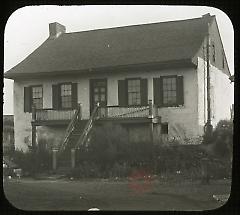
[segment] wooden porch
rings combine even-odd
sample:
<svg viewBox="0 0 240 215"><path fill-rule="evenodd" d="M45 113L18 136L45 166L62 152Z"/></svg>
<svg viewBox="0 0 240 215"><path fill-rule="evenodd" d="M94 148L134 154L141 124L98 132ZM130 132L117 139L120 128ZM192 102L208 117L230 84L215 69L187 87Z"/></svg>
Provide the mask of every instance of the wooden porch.
<svg viewBox="0 0 240 215"><path fill-rule="evenodd" d="M82 118L82 108L80 103L76 110L62 110L46 109L36 110L33 106L32 113L32 145L34 152L36 149L36 127L44 125L58 125L63 124L68 125L64 137L58 147L53 149L53 169L55 170L57 167L56 163L57 161L56 153L58 152L58 157L65 152L71 152L71 167L74 168L75 166L75 150L79 149L80 146L87 146L89 137L94 124L95 123L103 123L107 121L114 121L118 123L144 123L148 126L147 129L149 128L150 136L151 141L153 142L153 124L160 123L160 118L158 114L158 108L152 104L151 100L147 106L124 107L116 106L99 106L99 102L95 107L88 120ZM80 129L81 125L83 121L86 121L83 129Z"/></svg>
<svg viewBox="0 0 240 215"><path fill-rule="evenodd" d="M134 121L145 120L149 121L154 120L154 122L157 122L159 118L157 106L156 108L150 101L148 106L134 106L126 107L116 106L112 106L98 107L96 115L95 120L101 120L99 121L108 120L128 120L126 121L132 120ZM67 124L71 121L74 116L77 109L73 110L58 110L47 108L49 109L35 109L33 106L32 115L32 124L37 126L44 125L54 125ZM82 108L80 103L79 108L78 117L81 121L82 117Z"/></svg>

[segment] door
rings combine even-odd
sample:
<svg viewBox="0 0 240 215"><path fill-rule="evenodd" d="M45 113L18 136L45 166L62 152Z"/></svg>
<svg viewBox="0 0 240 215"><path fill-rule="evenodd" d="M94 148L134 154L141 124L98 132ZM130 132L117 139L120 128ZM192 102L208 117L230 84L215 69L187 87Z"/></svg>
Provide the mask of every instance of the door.
<svg viewBox="0 0 240 215"><path fill-rule="evenodd" d="M90 82L90 112L91 114L94 109L94 108L98 101L100 103L100 107L103 107L107 105L107 79L91 79Z"/></svg>

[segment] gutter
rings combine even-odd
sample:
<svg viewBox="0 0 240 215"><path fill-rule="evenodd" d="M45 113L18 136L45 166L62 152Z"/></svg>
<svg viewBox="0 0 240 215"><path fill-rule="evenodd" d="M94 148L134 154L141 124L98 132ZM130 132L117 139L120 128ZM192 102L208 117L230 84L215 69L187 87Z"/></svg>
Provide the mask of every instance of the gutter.
<svg viewBox="0 0 240 215"><path fill-rule="evenodd" d="M143 63L139 64L135 64L121 65L105 67L91 68L79 70L67 70L46 72L30 73L11 73L11 69L4 74L4 78L11 79L16 80L14 79L29 78L34 78L50 76L57 75L80 75L80 74L84 76L92 75L100 73L104 73L125 72L129 72L129 70L134 69L135 69L134 73L135 72L143 70L146 71L156 69L160 70L172 68L192 67L197 68L197 65L191 60L193 59L184 59L180 60L176 60L161 62Z"/></svg>

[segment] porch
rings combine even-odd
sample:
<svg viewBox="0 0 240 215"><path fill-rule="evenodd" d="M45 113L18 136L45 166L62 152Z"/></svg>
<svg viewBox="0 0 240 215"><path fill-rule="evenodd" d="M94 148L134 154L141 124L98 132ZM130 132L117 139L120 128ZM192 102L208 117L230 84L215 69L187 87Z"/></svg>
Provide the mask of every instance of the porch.
<svg viewBox="0 0 240 215"><path fill-rule="evenodd" d="M65 124L67 126L65 134L58 146L53 148L53 169L56 169L56 161L57 163L56 153L58 152L59 155L67 151L71 153L71 166L74 167L75 165L75 150L79 148L80 145L87 145L89 135L92 129L94 123L98 124L107 123L107 121L114 121L114 123L126 124L122 127L128 126L124 129L127 129L130 136L135 139L140 135L138 134L144 134L145 139L147 137L149 142L155 142L160 133L159 127L160 123L160 118L158 114L158 108L152 104L152 101L150 100L148 105L144 106L133 106L129 107L115 106L99 106L99 102L95 107L89 118L90 119L83 119L82 114L82 107L80 103L77 109L73 110L62 110L46 109L36 110L33 106L32 113L32 142L34 150L36 149L36 126L45 126Z"/></svg>
<svg viewBox="0 0 240 215"><path fill-rule="evenodd" d="M132 106L128 107L116 106L99 106L96 115L95 120L98 121L110 120L133 121L151 121L156 123L159 121L158 108L153 105L150 100L148 106ZM58 125L63 124L67 125L72 119L78 110L78 119L83 120L82 111L82 107L80 103L77 109L57 110L49 108L45 109L35 109L33 106L32 113L32 122L35 126L46 125Z"/></svg>

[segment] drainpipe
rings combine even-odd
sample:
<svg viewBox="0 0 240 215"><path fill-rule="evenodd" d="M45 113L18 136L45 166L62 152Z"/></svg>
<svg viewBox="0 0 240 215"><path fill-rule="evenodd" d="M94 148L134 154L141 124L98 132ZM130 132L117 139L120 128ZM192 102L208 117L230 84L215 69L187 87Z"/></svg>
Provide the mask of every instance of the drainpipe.
<svg viewBox="0 0 240 215"><path fill-rule="evenodd" d="M34 124L36 120L36 109L34 104L32 107L32 149L35 154L36 150L36 125Z"/></svg>
<svg viewBox="0 0 240 215"><path fill-rule="evenodd" d="M212 127L211 120L211 104L210 87L210 68L209 51L210 45L209 38L210 40L209 31L209 22L208 24L207 41L207 59L207 121L205 125L205 135L206 141L207 143L210 139L212 134L213 125Z"/></svg>
<svg viewBox="0 0 240 215"><path fill-rule="evenodd" d="M35 169L34 167L32 174L33 172L33 176L37 173L38 163L37 153L36 138L36 127L35 123L36 119L36 108L34 104L32 106L32 123L31 121L32 127L32 148L33 158L32 162L34 163Z"/></svg>
<svg viewBox="0 0 240 215"><path fill-rule="evenodd" d="M152 100L149 100L149 104L148 102L149 106L149 114L148 118L152 120L151 121L149 125L150 133L150 140L152 144L153 142L153 105Z"/></svg>

